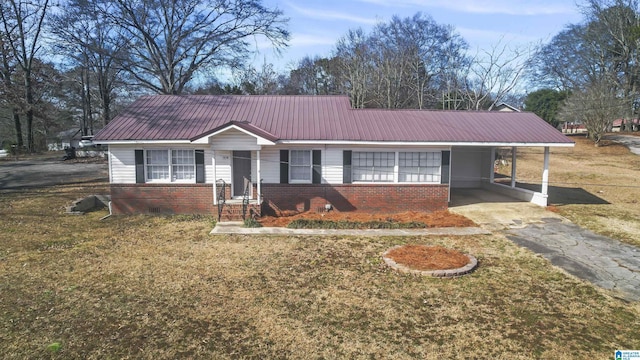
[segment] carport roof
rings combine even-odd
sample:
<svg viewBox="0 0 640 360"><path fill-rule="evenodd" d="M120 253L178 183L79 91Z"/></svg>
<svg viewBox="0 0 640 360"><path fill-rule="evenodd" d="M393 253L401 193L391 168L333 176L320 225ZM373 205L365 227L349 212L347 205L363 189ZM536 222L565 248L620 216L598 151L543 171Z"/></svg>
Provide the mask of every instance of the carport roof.
<svg viewBox="0 0 640 360"><path fill-rule="evenodd" d="M306 142L341 143L384 142L470 145L489 144L493 145L572 146L573 142L535 114L523 112L453 111L416 110L351 109L348 96L257 96L158 95L141 97L128 107L93 138L96 143L180 141L189 142L205 137L228 124L236 124L247 130L277 142Z"/></svg>

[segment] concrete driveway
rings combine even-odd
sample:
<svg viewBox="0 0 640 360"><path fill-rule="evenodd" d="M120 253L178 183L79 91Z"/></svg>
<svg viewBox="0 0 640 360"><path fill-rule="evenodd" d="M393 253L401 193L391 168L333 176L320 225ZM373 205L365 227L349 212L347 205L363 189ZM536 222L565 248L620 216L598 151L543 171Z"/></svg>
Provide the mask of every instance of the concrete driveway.
<svg viewBox="0 0 640 360"><path fill-rule="evenodd" d="M568 220L555 213L546 210L545 208L500 194L481 189L453 189L449 206L450 211L464 216L472 220L477 224L486 229L493 231L524 227L530 224L542 224L550 222L568 222Z"/></svg>
<svg viewBox="0 0 640 360"><path fill-rule="evenodd" d="M608 134L603 137L603 139L614 141L624 145L629 148L631 152L637 155L640 155L640 137L630 135L618 134Z"/></svg>
<svg viewBox="0 0 640 360"><path fill-rule="evenodd" d="M629 301L640 301L640 248L624 244L616 240L595 234L572 223L567 219L536 205L515 200L505 196L478 189L453 190L450 211L467 217L486 229L501 233L517 244L540 254L556 266L577 277L614 292L618 296Z"/></svg>
<svg viewBox="0 0 640 360"><path fill-rule="evenodd" d="M16 190L30 188L44 187L65 184L81 183L98 180L103 180L108 181L108 166L105 161L95 162L83 162L79 160L62 161L56 158L48 158L50 159L32 160L22 160L18 161L8 160L4 160L0 161L0 190Z"/></svg>

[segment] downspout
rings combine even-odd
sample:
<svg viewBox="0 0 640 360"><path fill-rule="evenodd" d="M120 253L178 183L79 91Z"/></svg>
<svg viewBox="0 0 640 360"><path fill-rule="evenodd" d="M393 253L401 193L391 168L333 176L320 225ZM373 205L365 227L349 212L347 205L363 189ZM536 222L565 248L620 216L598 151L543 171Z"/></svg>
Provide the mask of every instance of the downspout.
<svg viewBox="0 0 640 360"><path fill-rule="evenodd" d="M112 168L111 149L111 145L108 145L107 152L108 161L109 181L110 185L113 181L112 176ZM110 200L108 203L109 214L99 219L102 220L109 218L112 214L112 203Z"/></svg>
<svg viewBox="0 0 640 360"><path fill-rule="evenodd" d="M109 214L99 219L101 220L101 221L106 219L110 217L111 215L112 217L112 202L110 201L109 200L108 205Z"/></svg>

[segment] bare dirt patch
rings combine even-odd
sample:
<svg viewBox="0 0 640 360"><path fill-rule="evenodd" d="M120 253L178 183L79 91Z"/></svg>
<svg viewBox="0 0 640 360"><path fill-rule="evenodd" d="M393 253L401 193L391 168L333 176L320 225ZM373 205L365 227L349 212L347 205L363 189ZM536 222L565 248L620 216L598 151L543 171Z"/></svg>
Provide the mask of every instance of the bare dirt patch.
<svg viewBox="0 0 640 360"><path fill-rule="evenodd" d="M406 245L391 250L385 255L397 263L416 270L446 270L460 268L468 264L469 258L457 250L449 249L439 246L411 245Z"/></svg>
<svg viewBox="0 0 640 360"><path fill-rule="evenodd" d="M430 213L416 212L409 211L395 214L375 214L359 212L332 212L324 213L308 212L298 213L287 216L266 216L259 219L259 222L266 227L285 227L291 222L298 219L315 220L340 221L365 222L376 221L386 221L403 223L416 222L423 222L428 228L441 227L472 227L477 226L474 222L463 216L451 213L447 211L439 211Z"/></svg>

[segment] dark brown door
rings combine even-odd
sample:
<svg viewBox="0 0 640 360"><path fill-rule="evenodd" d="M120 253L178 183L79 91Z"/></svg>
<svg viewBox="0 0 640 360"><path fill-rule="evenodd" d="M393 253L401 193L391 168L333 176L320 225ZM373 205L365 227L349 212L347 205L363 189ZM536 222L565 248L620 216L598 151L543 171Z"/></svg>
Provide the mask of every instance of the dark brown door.
<svg viewBox="0 0 640 360"><path fill-rule="evenodd" d="M251 178L251 151L233 151L233 161L232 165L233 169L233 196L243 196L247 183L249 183Z"/></svg>

